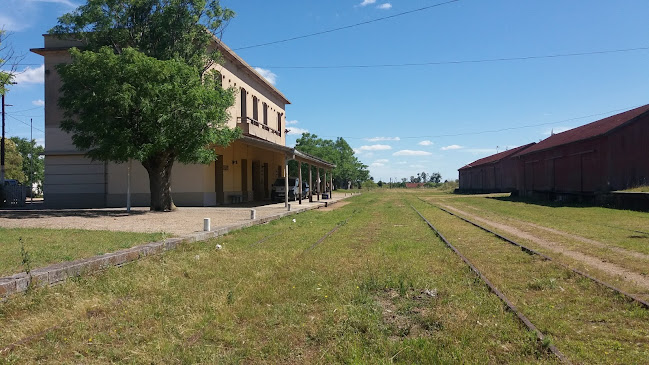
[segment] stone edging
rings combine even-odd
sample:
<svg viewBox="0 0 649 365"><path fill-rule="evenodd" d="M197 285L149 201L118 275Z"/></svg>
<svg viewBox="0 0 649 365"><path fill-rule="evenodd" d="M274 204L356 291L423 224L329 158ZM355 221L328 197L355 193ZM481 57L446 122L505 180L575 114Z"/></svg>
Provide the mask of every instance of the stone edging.
<svg viewBox="0 0 649 365"><path fill-rule="evenodd" d="M327 202L316 206L301 208L246 222L232 225L208 232L199 231L182 237L166 239L162 241L148 243L110 253L83 259L55 264L32 270L31 277L24 272L5 277L0 277L0 302L4 301L11 295L27 291L28 287L42 287L62 283L68 278L88 274L102 270L112 266L121 266L147 256L157 255L169 250L173 250L180 245L206 240L224 235L234 231L269 222L286 216L324 207L334 204L349 197L361 194L357 193L332 202Z"/></svg>

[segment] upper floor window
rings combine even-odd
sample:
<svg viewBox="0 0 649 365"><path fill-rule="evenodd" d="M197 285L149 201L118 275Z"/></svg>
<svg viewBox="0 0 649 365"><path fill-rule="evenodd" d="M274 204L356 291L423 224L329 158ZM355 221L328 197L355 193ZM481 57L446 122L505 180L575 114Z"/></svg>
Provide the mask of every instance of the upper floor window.
<svg viewBox="0 0 649 365"><path fill-rule="evenodd" d="M268 106L264 101L263 106L263 123L266 125L268 125Z"/></svg>
<svg viewBox="0 0 649 365"><path fill-rule="evenodd" d="M247 93L245 89L243 88L241 88L241 117L243 122L245 122L247 117Z"/></svg>
<svg viewBox="0 0 649 365"><path fill-rule="evenodd" d="M254 95L252 99L253 103L253 111L252 109L253 114L253 118L256 122L257 121L259 120L258 111L258 98L255 96Z"/></svg>
<svg viewBox="0 0 649 365"><path fill-rule="evenodd" d="M282 122L281 124L282 118L282 113L278 112L277 113L277 129L280 133L281 136L282 130Z"/></svg>
<svg viewBox="0 0 649 365"><path fill-rule="evenodd" d="M214 82L217 86L222 88L222 74L218 71L214 70L213 74L212 72Z"/></svg>

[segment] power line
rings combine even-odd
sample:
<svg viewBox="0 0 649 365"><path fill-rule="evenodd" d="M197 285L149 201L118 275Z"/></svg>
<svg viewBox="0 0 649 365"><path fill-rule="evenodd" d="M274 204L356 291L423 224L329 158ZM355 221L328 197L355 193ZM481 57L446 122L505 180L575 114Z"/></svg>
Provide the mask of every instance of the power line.
<svg viewBox="0 0 649 365"><path fill-rule="evenodd" d="M332 69L355 68L375 68L398 67L428 66L435 65L445 65L458 64L479 63L526 60L556 58L582 56L629 52L649 50L649 47L637 47L633 48L608 50L585 52L568 53L545 55L498 58L485 59L467 60L441 61L418 63L385 64L363 65L340 65L328 66L324 65L318 66L255 66L270 69Z"/></svg>
<svg viewBox="0 0 649 365"><path fill-rule="evenodd" d="M8 116L13 119L21 123L34 129L43 133L45 133L44 131L38 128L31 126L27 123L19 119L7 114L7 116Z"/></svg>
<svg viewBox="0 0 649 365"><path fill-rule="evenodd" d="M41 109L44 107L42 106L37 106L37 107L21 110L12 110L12 114L24 112L33 110L37 109Z"/></svg>
<svg viewBox="0 0 649 365"><path fill-rule="evenodd" d="M420 8L395 14L388 16L340 27L318 32L297 36L285 39L241 47L232 49L235 51L260 47L292 41L329 33L352 28L373 23L406 15L427 10L449 4L460 1L461 0L452 0Z"/></svg>
<svg viewBox="0 0 649 365"><path fill-rule="evenodd" d="M557 124L582 119L604 115L616 112L630 110L641 106L643 105L636 105L636 106L612 110L608 111L584 116L566 119L558 121L534 124L514 127L510 127L493 130L489 130L474 132L458 133L454 134L432 135L424 135L414 136L398 137L401 139L410 139L433 138L453 137L471 135L477 135L491 133L496 133L511 130L522 129L526 128ZM366 137L341 137L347 139L366 139ZM342 136L322 136L320 137L333 138L337 138Z"/></svg>

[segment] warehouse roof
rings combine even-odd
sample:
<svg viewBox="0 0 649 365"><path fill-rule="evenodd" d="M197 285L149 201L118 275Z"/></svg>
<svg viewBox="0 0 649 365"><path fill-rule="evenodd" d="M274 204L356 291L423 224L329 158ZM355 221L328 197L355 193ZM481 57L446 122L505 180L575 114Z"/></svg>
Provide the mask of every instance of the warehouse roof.
<svg viewBox="0 0 649 365"><path fill-rule="evenodd" d="M479 166L488 164L495 163L505 158L524 150L531 146L535 144L532 143L504 151L484 158L480 159L468 164L458 170L462 170Z"/></svg>
<svg viewBox="0 0 649 365"><path fill-rule="evenodd" d="M649 104L628 111L605 118L561 133L554 134L531 147L517 154L519 156L548 149L559 146L596 137L610 133L616 129L634 121L639 117L649 112Z"/></svg>

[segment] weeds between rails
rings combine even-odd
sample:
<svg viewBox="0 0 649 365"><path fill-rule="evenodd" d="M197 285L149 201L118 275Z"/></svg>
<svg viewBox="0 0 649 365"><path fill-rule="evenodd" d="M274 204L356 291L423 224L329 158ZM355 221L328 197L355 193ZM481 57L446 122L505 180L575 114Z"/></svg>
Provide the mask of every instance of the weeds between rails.
<svg viewBox="0 0 649 365"><path fill-rule="evenodd" d="M488 287L507 307L511 311L515 314L520 321L531 331L537 336L537 338L543 346L547 346L547 349L551 352L563 363L569 363L568 359L553 344L549 343L543 334L525 315L521 313L497 287L492 283L455 247L413 206L409 205L425 222L445 244L467 264L470 268Z"/></svg>
<svg viewBox="0 0 649 365"><path fill-rule="evenodd" d="M560 266L573 272L609 289L646 309L649 309L649 303L635 296L596 278L588 274L557 261L546 255L499 234L481 225L447 210L422 199L418 198L420 200L450 215L460 219L478 228L495 236L503 241L518 247L525 252L532 255L538 255L544 259L560 265Z"/></svg>

